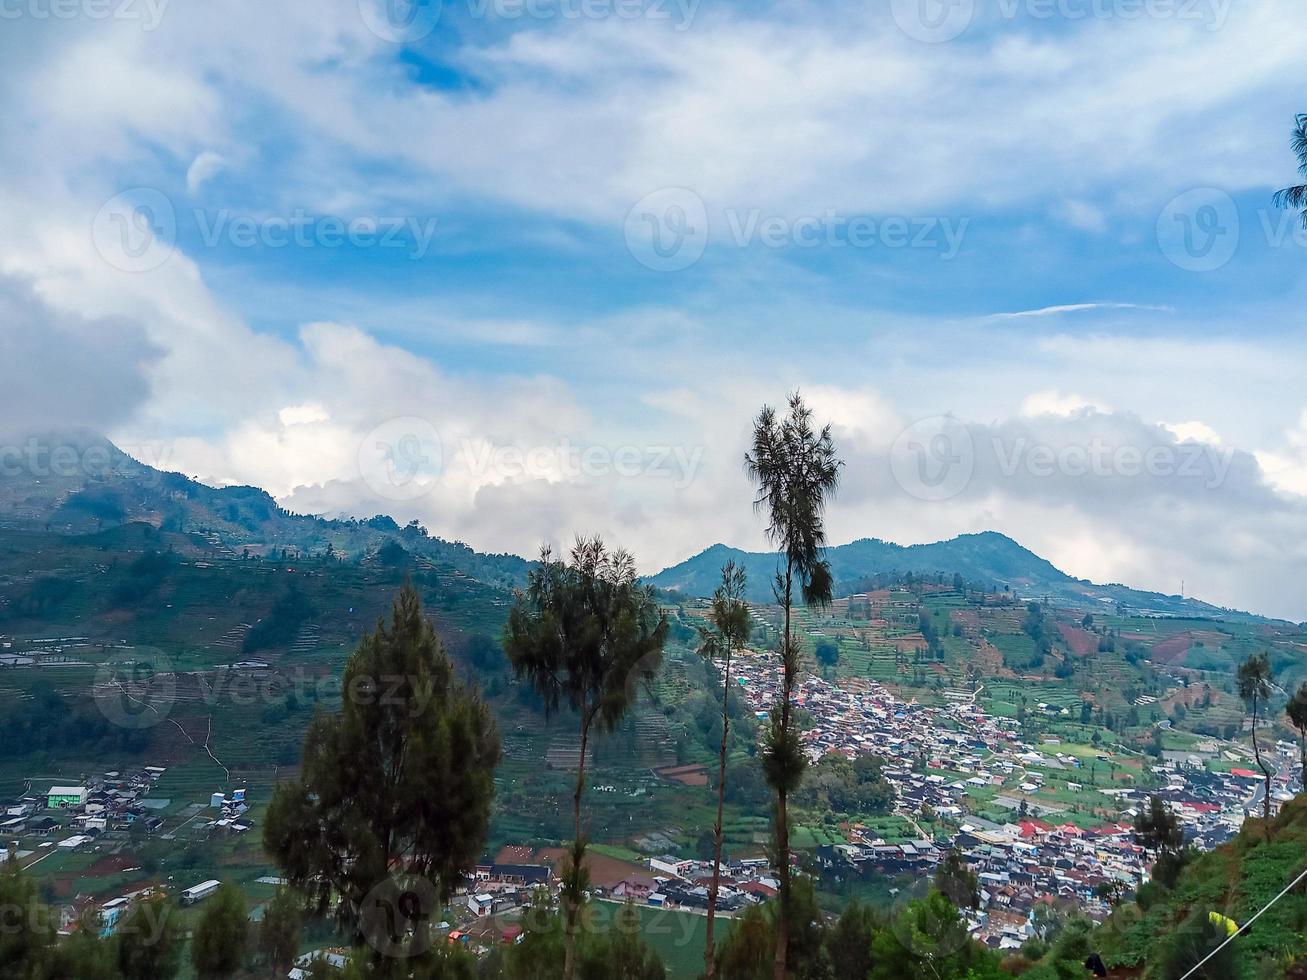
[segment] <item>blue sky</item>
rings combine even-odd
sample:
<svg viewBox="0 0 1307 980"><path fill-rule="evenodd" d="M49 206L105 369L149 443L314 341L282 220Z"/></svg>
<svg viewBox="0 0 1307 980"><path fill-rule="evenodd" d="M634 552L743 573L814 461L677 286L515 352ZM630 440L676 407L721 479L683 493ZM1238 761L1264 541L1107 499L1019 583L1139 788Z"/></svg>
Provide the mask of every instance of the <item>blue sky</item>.
<svg viewBox="0 0 1307 980"><path fill-rule="evenodd" d="M27 396L9 412L19 422L93 423L148 460L218 483L256 482L296 510L392 514L483 548L531 553L539 543L595 529L632 548L650 571L718 542L761 544L739 463L752 413L800 386L832 422L849 466L831 517L832 537L924 541L994 527L1075 573L1286 615L1307 618L1295 583L1307 568L1307 405L1303 332L1307 231L1269 198L1296 175L1287 140L1295 113L1307 111L1306 28L1295 4L1228 0L879 0L869 3L511 0L263 5L117 0L52 9L46 0L7 6L0 36L0 166L0 287ZM916 464L960 467L937 487L912 484Z"/></svg>

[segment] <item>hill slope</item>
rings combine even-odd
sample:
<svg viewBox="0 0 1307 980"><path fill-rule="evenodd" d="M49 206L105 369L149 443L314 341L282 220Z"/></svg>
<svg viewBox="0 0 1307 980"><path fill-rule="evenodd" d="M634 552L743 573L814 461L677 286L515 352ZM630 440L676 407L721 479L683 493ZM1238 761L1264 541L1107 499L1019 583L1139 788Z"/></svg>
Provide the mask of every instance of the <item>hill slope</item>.
<svg viewBox="0 0 1307 980"><path fill-rule="evenodd" d="M1097 936L1108 965L1146 968L1145 977L1172 975L1177 958L1192 964L1224 938L1224 934L1205 935L1200 927L1211 911L1243 924L1264 907L1307 866L1307 793L1288 803L1272 821L1270 841L1266 839L1263 822L1250 818L1234 840L1196 858L1183 872L1172 891L1149 884L1152 894L1140 905L1129 903L1117 908ZM1301 885L1274 904L1247 932L1234 941L1227 957L1213 968L1216 974L1234 980L1267 976L1302 976L1282 972L1292 960L1307 966L1307 893Z"/></svg>
<svg viewBox="0 0 1307 980"><path fill-rule="evenodd" d="M0 528L15 530L41 529L70 534L91 534L139 521L168 533L198 532L236 552L266 553L285 549L302 553L332 550L342 557L357 558L376 551L390 541L398 541L407 551L497 586L521 585L530 563L515 555L483 555L460 543L432 537L415 524L402 528L386 515L360 520L332 520L286 512L262 489L244 486L213 488L178 473L161 471L131 458L103 437L86 429L27 437L12 442L13 450L0 467Z"/></svg>
<svg viewBox="0 0 1307 980"><path fill-rule="evenodd" d="M1256 618L1188 598L1135 590L1119 585L1097 585L1068 575L1010 538L997 532L982 532L928 544L905 546L869 537L831 548L826 552L835 578L837 597L868 588L869 580L879 575L911 573L916 576L961 575L972 587L1011 589L1024 596L1043 597L1093 607L1123 604L1138 612L1211 618ZM681 563L652 576L649 581L656 586L698 596L709 596L720 580L720 569L728 559L745 566L750 578L750 598L758 602L771 600L771 583L778 563L774 554L747 552L718 544Z"/></svg>

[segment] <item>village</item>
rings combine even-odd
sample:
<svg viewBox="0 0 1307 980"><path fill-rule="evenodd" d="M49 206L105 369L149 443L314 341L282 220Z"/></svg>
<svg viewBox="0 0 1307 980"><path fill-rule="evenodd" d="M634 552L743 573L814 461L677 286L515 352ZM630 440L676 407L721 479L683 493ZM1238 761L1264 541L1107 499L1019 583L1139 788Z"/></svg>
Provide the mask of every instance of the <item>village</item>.
<svg viewBox="0 0 1307 980"><path fill-rule="evenodd" d="M1163 798L1177 814L1192 844L1207 850L1230 838L1261 802L1262 775L1238 765L1221 774L1208 769L1203 755L1168 751L1159 759L1140 759L1140 778L1123 788L1089 786L1079 773L1086 767L1084 755L1061 750L1059 739L1046 739L1038 747L1022 743L1016 721L988 716L968 693L946 692L943 709L901 700L874 680L846 679L835 685L811 674L802 679L794 699L809 721L802 737L811 763L833 752L851 758L871 753L885 760L884 774L896 790L895 812L919 830L923 814L931 814L936 830L917 839L892 841L871 835L855 823L847 826L847 843L820 848L821 874L929 877L948 849L956 849L981 883L979 908L969 916L972 934L996 948L1016 948L1036 933L1040 907L1074 906L1097 920L1107 917L1111 898L1130 893L1147 879L1148 856L1133 838L1133 815L1153 794ZM745 656L734 670L743 696L757 718L764 719L780 693L781 671L774 658ZM1055 784L1084 801L1096 796L1116 812L1097 822L1065 820L1069 807L1043 792ZM1292 795L1297 747L1283 741L1276 744L1273 810ZM1010 811L1010 819L999 821L977 815L982 808ZM1095 763L1112 762L1105 748L1093 754Z"/></svg>
<svg viewBox="0 0 1307 980"><path fill-rule="evenodd" d="M978 907L964 911L973 937L996 949L1016 949L1041 932L1045 918L1072 907L1099 921L1147 879L1150 857L1134 838L1133 817L1155 794L1175 810L1191 843L1206 850L1234 836L1246 815L1260 808L1264 784L1243 744L1212 739L1152 756L1120 745L1075 745L1047 735L1028 742L1018 720L985 713L978 691L940 690L930 704L903 697L869 676L827 679L820 670L804 672L795 693L807 759L876 757L893 792L888 822L845 813L826 815L834 840L800 850L795 863L825 884L870 883L896 902L918 897L946 856L954 851L978 877ZM0 857L33 869L57 855L119 852L128 838L146 836L181 852L194 840L242 837L256 825L245 788L174 799L158 787L167 767L145 766L112 770L47 785L31 776L20 796L0 805ZM478 951L521 940L542 894L557 907L563 852L560 848L509 845L478 863L438 921L438 933ZM673 914L672 923L706 913L713 866L707 861L648 849L658 835L646 835L644 864L592 856L590 897L608 907L631 902L647 912ZM184 907L201 902L220 886L218 878L194 874L112 896L78 894L60 909L60 930L66 933L91 924L105 936L140 899L163 892ZM724 862L716 909L727 918L777 895L778 875L763 856L731 856ZM765 721L780 692L781 672L776 657L746 652L735 661L732 680L753 718ZM1274 772L1273 809L1290 797L1301 782L1296 746L1279 741L1265 751ZM691 769L698 778L686 787L708 786L701 764L653 770L660 779L683 780ZM1031 709L1055 720L1068 709L1038 702ZM257 880L272 889L282 880L269 875Z"/></svg>

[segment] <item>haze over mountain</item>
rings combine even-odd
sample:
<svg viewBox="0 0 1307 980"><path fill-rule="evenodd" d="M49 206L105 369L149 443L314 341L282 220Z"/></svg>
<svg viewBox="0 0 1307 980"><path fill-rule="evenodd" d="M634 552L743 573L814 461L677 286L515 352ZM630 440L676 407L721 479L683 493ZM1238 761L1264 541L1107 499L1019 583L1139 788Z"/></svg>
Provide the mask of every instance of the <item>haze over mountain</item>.
<svg viewBox="0 0 1307 980"><path fill-rule="evenodd" d="M133 459L96 432L80 429L18 441L28 447L24 466L8 466L0 476L0 525L38 525L81 533L139 521L170 531L201 530L213 533L228 547L286 548L318 552L330 547L345 558L359 558L394 540L416 555L448 564L481 581L500 586L521 585L530 561L513 554L485 554L464 543L430 536L416 521L402 527L386 515L333 519L291 513L261 488L242 486L215 488L177 473L165 472ZM960 575L971 587L1015 591L1021 596L1046 598L1093 607L1117 604L1157 614L1211 617L1247 616L1187 597L1135 590L1120 584L1099 585L1069 575L1006 535L989 530L932 543L905 546L869 537L830 548L827 555L835 575L837 596L871 587L873 576L910 573L917 576ZM657 587L700 596L710 595L719 581L721 565L732 559L749 571L751 599L769 602L776 557L717 544L648 578Z"/></svg>
<svg viewBox="0 0 1307 980"><path fill-rule="evenodd" d="M490 585L510 586L523 583L528 562L516 555L479 553L464 544L429 536L415 521L403 527L384 514L356 519L330 519L287 512L267 491L251 486L212 487L177 473L163 471L136 461L98 433L80 429L16 440L22 464L0 468L0 527L42 526L72 533L86 533L141 521L167 531L207 531L229 548L290 549L294 551L333 551L346 558L358 558L396 540L409 552L452 566Z"/></svg>

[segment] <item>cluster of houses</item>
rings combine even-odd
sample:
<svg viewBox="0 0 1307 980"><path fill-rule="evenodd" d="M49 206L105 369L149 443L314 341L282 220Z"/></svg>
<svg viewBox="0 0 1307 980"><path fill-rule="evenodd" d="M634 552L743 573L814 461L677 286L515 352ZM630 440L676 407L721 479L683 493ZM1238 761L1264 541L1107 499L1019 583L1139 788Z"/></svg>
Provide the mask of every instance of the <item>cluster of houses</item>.
<svg viewBox="0 0 1307 980"><path fill-rule="evenodd" d="M129 829L139 820L151 832L162 823L157 814L168 802L151 800L150 795L154 785L166 769L158 767L145 767L130 771L109 771L75 785L54 785L45 794L28 794L4 804L0 814L0 839L8 840L21 836L54 836L71 831L71 835L41 844L71 851L92 842L101 834L110 829Z"/></svg>
<svg viewBox="0 0 1307 980"><path fill-rule="evenodd" d="M1057 751L1057 739L1038 750L1022 742L1016 722L987 715L970 695L946 692L943 708L902 701L874 680L856 679L833 685L814 675L801 680L794 698L808 719L802 737L811 762L834 752L850 758L872 753L885 761L883 772L896 791L895 811L914 827L923 812L942 817L935 832L949 838L885 841L855 824L844 829L847 843L819 848L818 859L824 873L927 877L951 848L980 876L981 902L970 923L977 938L997 947L1017 947L1032 934L1039 906L1073 902L1091 916L1107 915L1106 895L1134 890L1148 875L1148 855L1135 843L1132 818L1153 792L1168 802L1197 846L1212 847L1230 838L1259 800L1260 774L1236 767L1227 773L1211 771L1206 763L1219 752L1166 753L1149 766L1151 788L1094 788L1100 799L1117 802L1116 816L1091 829L1065 820L1065 808L1040 790L1053 777L1072 794L1088 789L1076 779L1082 760ZM742 658L736 663L736 675L744 700L759 719L764 719L779 695L782 676L774 658ZM984 819L975 813L977 797L1011 814L1003 824ZM1291 763L1284 763L1274 795L1278 801L1289 797ZM1277 746L1287 760L1290 745Z"/></svg>
<svg viewBox="0 0 1307 980"><path fill-rule="evenodd" d="M649 874L631 874L613 886L606 895L612 899L654 906L707 912L712 874L711 862L696 860L682 860L669 855L649 859ZM721 871L716 906L720 912L727 914L739 911L748 905L762 902L776 895L779 884L774 871L763 858L724 861Z"/></svg>

